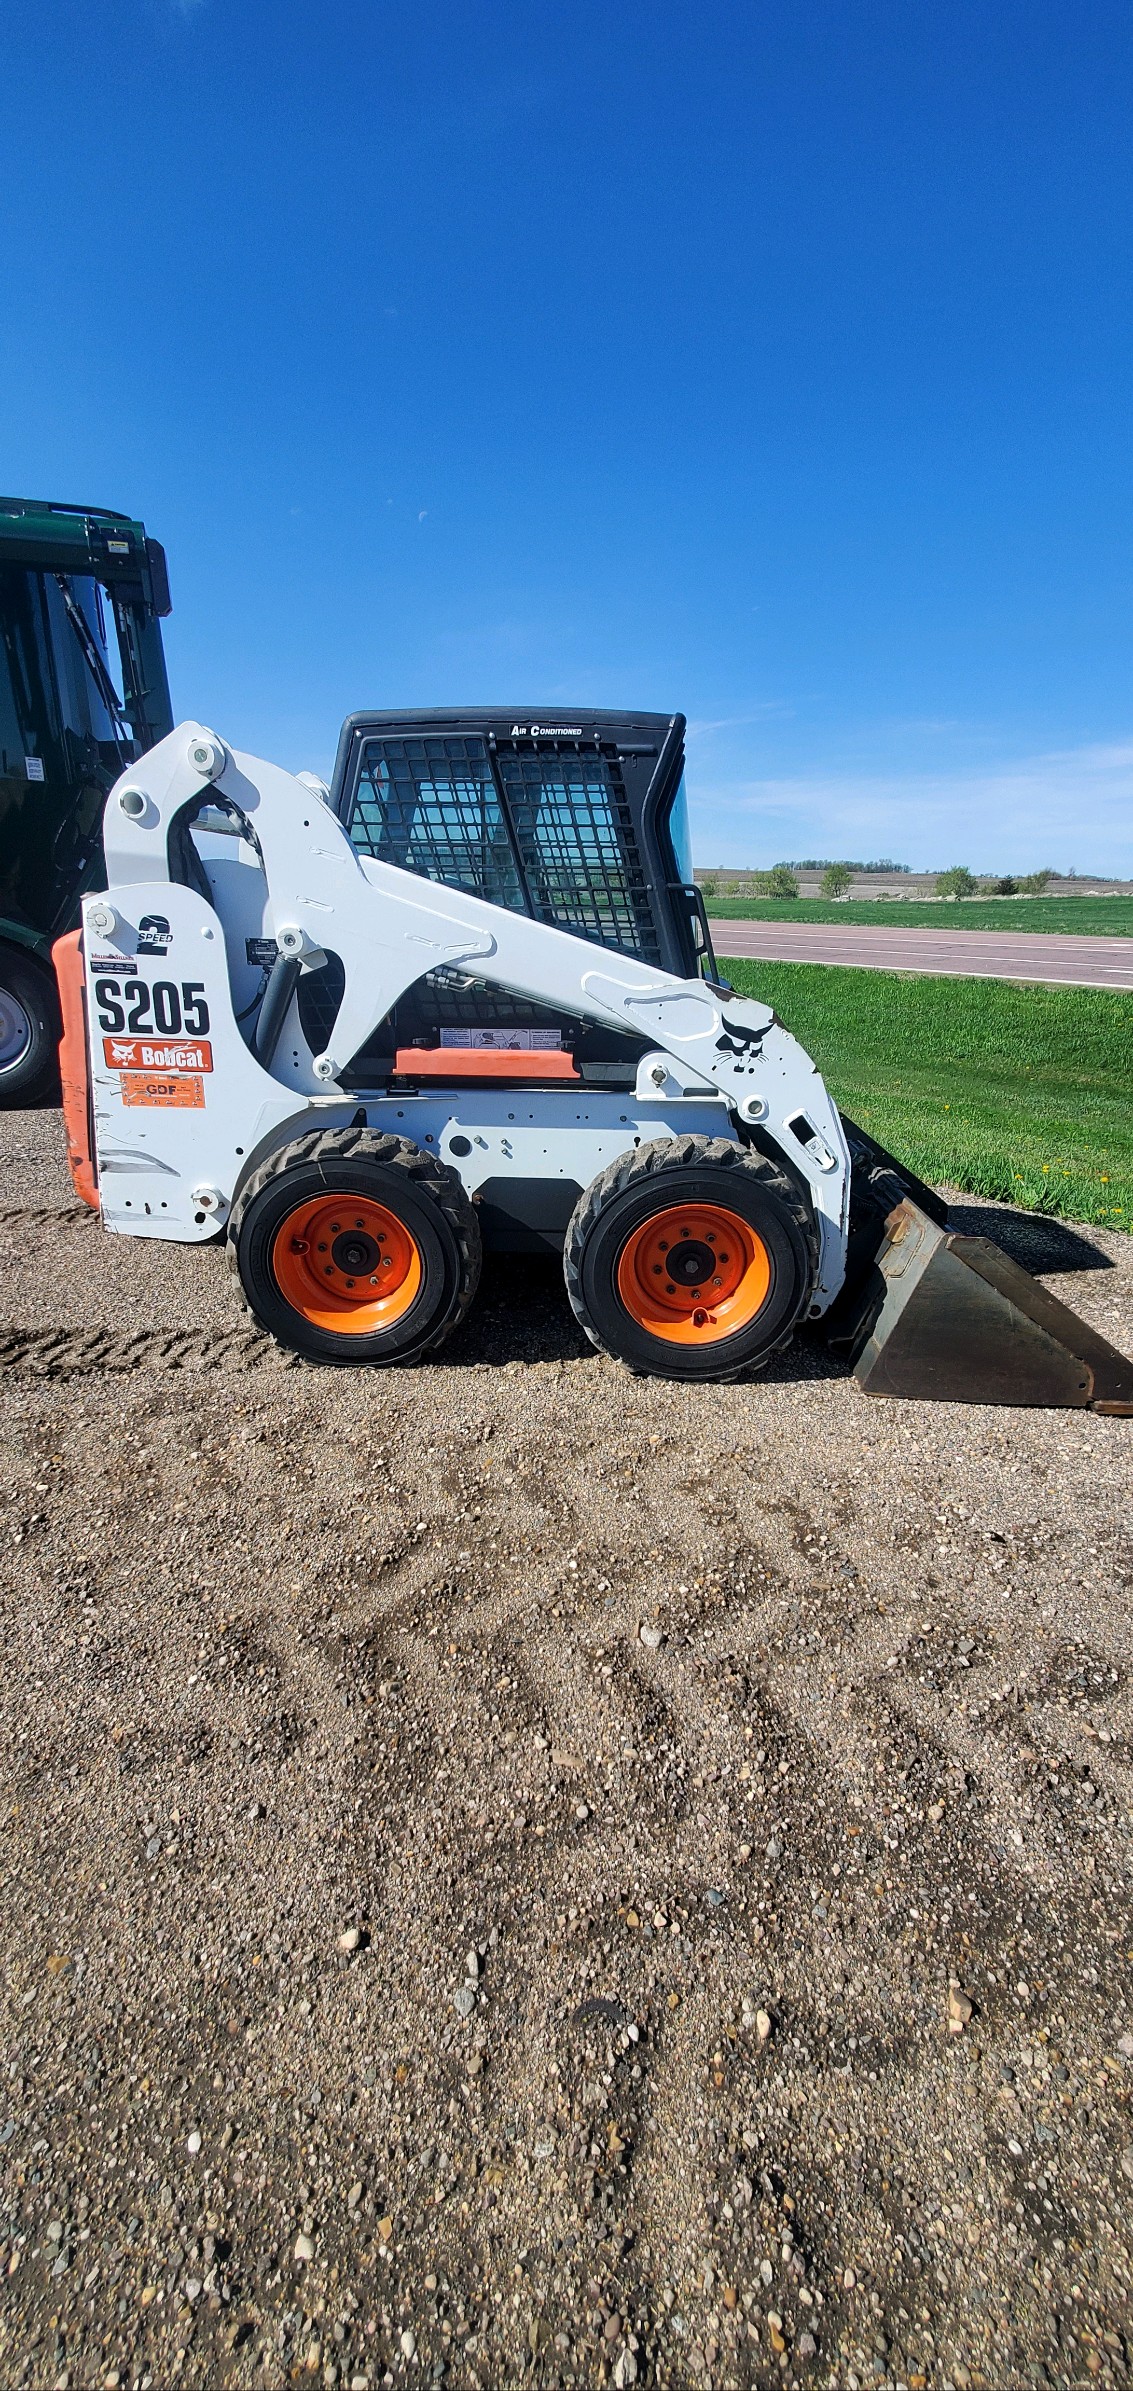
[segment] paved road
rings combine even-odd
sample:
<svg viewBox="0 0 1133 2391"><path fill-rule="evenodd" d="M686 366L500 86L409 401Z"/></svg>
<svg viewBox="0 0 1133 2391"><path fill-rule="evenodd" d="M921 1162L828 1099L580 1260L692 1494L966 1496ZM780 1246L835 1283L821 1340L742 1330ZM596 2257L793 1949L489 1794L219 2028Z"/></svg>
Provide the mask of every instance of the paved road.
<svg viewBox="0 0 1133 2391"><path fill-rule="evenodd" d="M847 926L806 923L718 920L711 923L714 946L720 956L811 962L939 975L976 976L1029 981L1056 982L1115 989L1133 989L1133 939L874 926Z"/></svg>

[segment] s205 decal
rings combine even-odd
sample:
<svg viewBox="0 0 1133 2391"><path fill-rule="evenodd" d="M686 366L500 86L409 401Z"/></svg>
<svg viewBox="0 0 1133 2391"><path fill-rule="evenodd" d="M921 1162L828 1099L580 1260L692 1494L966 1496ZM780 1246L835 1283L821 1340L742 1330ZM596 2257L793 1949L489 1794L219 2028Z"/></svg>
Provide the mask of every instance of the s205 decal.
<svg viewBox="0 0 1133 2391"><path fill-rule="evenodd" d="M158 1033L167 1036L202 1036L210 1029L209 1009L202 983L161 980L151 984L133 977L123 979L98 976L93 985L99 1025L104 1032Z"/></svg>

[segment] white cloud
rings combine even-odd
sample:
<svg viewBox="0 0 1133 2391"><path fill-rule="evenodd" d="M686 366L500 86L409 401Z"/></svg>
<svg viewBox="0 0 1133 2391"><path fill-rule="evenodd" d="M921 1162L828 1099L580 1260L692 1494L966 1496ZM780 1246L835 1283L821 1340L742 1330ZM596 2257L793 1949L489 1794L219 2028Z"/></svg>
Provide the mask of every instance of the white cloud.
<svg viewBox="0 0 1133 2391"><path fill-rule="evenodd" d="M980 871L1034 870L1045 866L1133 878L1133 740L1041 754L988 767L903 773L860 771L722 781L690 763L689 786L697 860L742 866L809 854L869 857L885 854L920 869L941 868L959 860Z"/></svg>

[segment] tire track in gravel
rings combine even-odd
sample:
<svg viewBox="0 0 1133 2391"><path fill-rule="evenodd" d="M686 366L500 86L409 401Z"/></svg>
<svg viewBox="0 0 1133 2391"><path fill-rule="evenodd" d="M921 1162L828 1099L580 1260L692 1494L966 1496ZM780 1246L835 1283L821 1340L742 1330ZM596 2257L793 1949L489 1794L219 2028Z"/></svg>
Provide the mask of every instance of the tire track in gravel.
<svg viewBox="0 0 1133 2391"><path fill-rule="evenodd" d="M212 1333L193 1329L147 1328L133 1331L29 1328L12 1327L0 1332L0 1365L40 1378L58 1379L81 1374L116 1374L156 1371L206 1371L288 1367L293 1358L268 1342L259 1330L243 1326Z"/></svg>
<svg viewBox="0 0 1133 2391"><path fill-rule="evenodd" d="M812 2257L889 2246L884 2305L902 2315L927 2262L912 2184L931 2170L943 2125L957 2169L978 2171L987 2128L987 2086L957 2079L955 2047L943 2041L927 2068L919 2037L932 2030L948 1975L971 1977L972 1907L981 1939L997 1951L1033 1949L1044 1941L1046 1887L1009 1865L992 1816L999 1790L970 1779L945 1719L902 1704L880 1648L894 1636L866 1619L866 1648L850 1651L851 1716L839 1718L838 1798L831 1801L833 1743L798 1686L801 1664L767 1656L790 1638L807 1582L768 1587L771 1635L758 1637L758 1608L745 1601L653 1662L650 1675L664 1683L665 1725L684 1770L712 1738L708 1687L732 1659L761 1766L774 1771L759 1828L770 1828L757 1907L770 1907L766 1929L735 1898L735 1846L724 1856L728 1822L702 1809L679 1820L613 1804L608 1819L602 1787L575 1825L573 1795L595 1792L596 1767L565 1788L567 1813L534 1860L522 1812L515 1833L496 1823L518 1798L530 1803L492 1743L463 1808L466 1874L482 1899L495 1878L525 1884L524 1917L495 1902L501 1954L491 1960L493 2091L482 2112L506 2140L520 2117L554 2194L616 2239L632 2185L638 2257L617 2267L623 2305L653 2316L674 2266L673 2217L681 2219L676 2260L715 2247L722 2269L738 2273L736 2230L766 2252L786 2181L757 2164L794 2144L790 2241L769 2258L781 2311L792 2307L803 2235ZM533 1630L529 1605L496 1598L465 1610L457 1694L447 1725L467 1771L479 1723L501 1724L504 1698L521 1689L520 1724L543 1735L553 1769L557 1710L583 1749L618 1740L633 1709L625 1688L643 1670L624 1572L614 1620L592 1607L563 1660L561 1632ZM1083 2225L1039 2162L1014 2161L1001 2132L995 2144L998 2197L1014 2196L1046 2248ZM720 2193L715 2152L694 2125L706 2082L720 2094L732 2078L746 2112L738 2203ZM883 2183L848 2185L822 2152L861 2140L881 2083L888 2115L903 2118ZM590 1982L596 1999L642 2024L643 2046L610 2032L600 2076L578 2074L570 2023ZM1017 2046L1020 1995L993 1975L980 1986L984 2075ZM856 1840L862 1876L880 1868L900 1889L880 1913L864 1883L865 1917L829 1892ZM557 1903L537 1983L508 1981L507 1946ZM1044 2337L1042 2301L1018 2297L1009 2247L993 2294L1037 2347ZM711 1938L711 1998L704 2004L706 1870L731 1883L728 1926ZM778 2067L766 2066L750 2027L753 1975L774 2007ZM990 2290L986 2248L968 2245L950 2272L981 2306ZM1091 1907L1063 1883L1065 1949L1075 1956L1092 1928ZM1083 2002L1073 1959L1043 1976L1045 2004ZM898 1873L906 1839L890 1823L912 1807L926 1838L908 1874ZM662 1980L642 1940L626 1943L626 1920L652 1923ZM648 2051L649 2115L624 2092ZM806 1555L808 1530L796 1507L774 1505L790 1523L793 1551ZM871 1764L883 1776L884 1803L850 1790ZM466 1662L476 1640L495 1677L473 1679ZM626 1887L620 1902L594 1901L594 1879ZM443 1788L417 1783L413 1807L428 1810ZM866 1828L844 1828L845 1804L866 1810ZM796 2338L808 2323L800 2303L791 2316ZM467 1931L488 1932L484 1906ZM513 2197L527 2184L503 2170Z"/></svg>
<svg viewBox="0 0 1133 2391"><path fill-rule="evenodd" d="M14 1206L0 1211L0 1243L7 1236L9 1229L18 1228L22 1235L28 1228L61 1225L69 1228L78 1226L95 1227L100 1226L98 1216L92 1208L82 1203L61 1206Z"/></svg>
<svg viewBox="0 0 1133 2391"><path fill-rule="evenodd" d="M20 1205L0 1214L0 1262L10 1287L7 1324L0 1331L0 1367L36 1378L62 1379L84 1374L118 1376L135 1372L228 1371L295 1366L295 1358L272 1343L230 1296L211 1249L170 1247L158 1241L107 1238L95 1213L84 1205ZM91 1286L92 1297L81 1319L51 1316L20 1320L20 1295L25 1284L63 1279L72 1298ZM223 1319L192 1324L195 1294L209 1288L209 1311L222 1306Z"/></svg>

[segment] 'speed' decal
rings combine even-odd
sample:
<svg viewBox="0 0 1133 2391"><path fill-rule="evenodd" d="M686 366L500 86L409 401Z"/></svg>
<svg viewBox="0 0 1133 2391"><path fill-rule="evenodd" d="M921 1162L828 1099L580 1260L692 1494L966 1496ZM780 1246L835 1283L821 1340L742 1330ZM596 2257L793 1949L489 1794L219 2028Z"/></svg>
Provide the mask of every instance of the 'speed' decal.
<svg viewBox="0 0 1133 2391"><path fill-rule="evenodd" d="M188 1042L159 1042L139 1039L105 1037L103 1041L104 1059L109 1068L121 1071L211 1073L213 1067L211 1042L207 1040Z"/></svg>
<svg viewBox="0 0 1133 2391"><path fill-rule="evenodd" d="M120 1079L121 1099L126 1107L168 1107L186 1109L203 1109L205 1104L203 1079L201 1075L187 1073L162 1076L156 1074L123 1072Z"/></svg>

